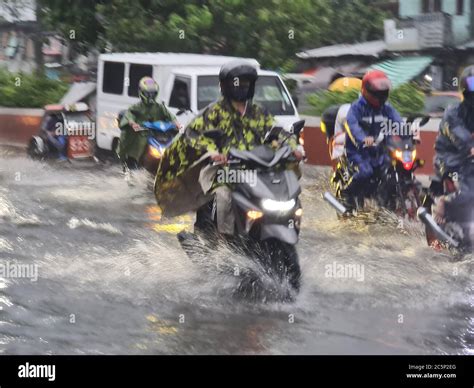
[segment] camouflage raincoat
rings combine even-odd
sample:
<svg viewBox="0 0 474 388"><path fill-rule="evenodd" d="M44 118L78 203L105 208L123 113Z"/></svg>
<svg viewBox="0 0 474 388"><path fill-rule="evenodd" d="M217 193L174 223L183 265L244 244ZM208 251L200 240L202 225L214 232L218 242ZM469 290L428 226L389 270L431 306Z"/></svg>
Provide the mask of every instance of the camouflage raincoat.
<svg viewBox="0 0 474 388"><path fill-rule="evenodd" d="M164 213L178 214L183 212L195 210L210 199L204 196L198 184L199 174L202 165L196 166L196 162L208 152L218 151L216 144L208 137L203 136L204 132L216 129L223 131L226 136L221 151L225 156L232 147L242 150L249 150L263 143L266 134L274 124L274 120L272 116L266 113L257 105L249 105L243 117L229 102L223 98L206 108L171 145L165 152L160 164L155 181L155 196ZM297 148L296 138L291 137L287 142L293 149ZM172 203L175 209L169 209Z"/></svg>

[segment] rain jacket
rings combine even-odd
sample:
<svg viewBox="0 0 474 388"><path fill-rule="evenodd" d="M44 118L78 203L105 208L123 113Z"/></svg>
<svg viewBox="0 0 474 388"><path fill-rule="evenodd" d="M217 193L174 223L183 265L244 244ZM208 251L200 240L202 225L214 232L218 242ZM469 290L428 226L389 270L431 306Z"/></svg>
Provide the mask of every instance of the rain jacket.
<svg viewBox="0 0 474 388"><path fill-rule="evenodd" d="M457 104L446 109L444 116L440 124L439 132L435 144L435 166L439 175L442 176L447 173L451 172L458 171L470 155L470 149L474 147L473 132L467 128L462 117L461 104Z"/></svg>
<svg viewBox="0 0 474 388"><path fill-rule="evenodd" d="M395 123L402 124L402 119L399 114L390 104L386 103L380 108L376 109L371 106L363 96L353 103L348 113L347 117L346 134L347 132L346 150L350 160L353 154L368 154L372 151L368 148L362 148L365 137L370 136L377 138L384 127L388 128L388 122Z"/></svg>
<svg viewBox="0 0 474 388"><path fill-rule="evenodd" d="M226 155L232 147L242 150L249 150L259 145L263 144L265 135L274 125L274 118L262 110L259 106L249 104L243 117L226 99L221 99L206 108L166 150L161 160L155 182L155 196L164 214L180 214L197 209L209 200L198 183L201 169L207 162L206 154L219 152L217 145L209 138L202 135L207 131L218 129L224 132L225 138L220 152ZM297 149L297 140L292 134L286 143L293 149ZM282 137L287 135L282 133Z"/></svg>
<svg viewBox="0 0 474 388"><path fill-rule="evenodd" d="M174 115L167 109L165 105L157 102L152 104L144 104L140 102L130 107L123 116L119 124L121 131L119 158L123 161L132 158L139 162L146 148L149 133L145 130L137 132L134 131L130 123L134 122L140 125L146 121L175 121L176 119Z"/></svg>

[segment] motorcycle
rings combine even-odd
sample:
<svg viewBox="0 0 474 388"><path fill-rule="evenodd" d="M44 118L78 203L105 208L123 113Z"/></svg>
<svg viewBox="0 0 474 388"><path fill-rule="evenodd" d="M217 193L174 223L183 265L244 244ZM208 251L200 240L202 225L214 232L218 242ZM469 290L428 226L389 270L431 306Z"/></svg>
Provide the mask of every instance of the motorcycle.
<svg viewBox="0 0 474 388"><path fill-rule="evenodd" d="M159 164L159 162L165 150L171 143L174 138L178 133L178 130L173 122L156 121L154 122L146 122L142 123L142 127L149 132L147 148L142 158L141 163L144 168L152 174L156 174Z"/></svg>
<svg viewBox="0 0 474 388"><path fill-rule="evenodd" d="M466 160L463 170L465 175L462 179L466 179L464 195L470 195L469 199L465 199L460 201L458 197L451 201L449 205L445 205L445 224L439 225L432 216L432 207L438 197L445 195L451 195L459 193L459 188L458 183L459 172L452 172L447 174L441 178L437 176L431 178L431 184L423 199L422 204L417 213L421 221L425 224L426 238L428 245L436 249L440 249L444 247L455 249L461 252L472 252L474 236L473 237L474 230L473 226L474 220L473 190L474 160L472 157Z"/></svg>
<svg viewBox="0 0 474 388"><path fill-rule="evenodd" d="M404 138L397 136L393 136L387 139L386 150L390 157L390 167L387 167L382 175L378 191L382 206L387 208L393 211L402 217L407 216L411 219L416 218L416 212L421 203L420 199L422 187L420 182L416 179L414 173L416 169L424 165L424 160L417 158L416 143L412 137Z"/></svg>
<svg viewBox="0 0 474 388"><path fill-rule="evenodd" d="M148 131L148 135L146 149L136 167L143 167L152 174L155 175L157 171L161 158L166 148L170 145L174 138L178 133L178 129L174 122L160 121L146 121L141 123L139 131ZM121 111L118 116L118 122L120 122L126 111ZM129 171L126 171L126 175L129 175Z"/></svg>
<svg viewBox="0 0 474 388"><path fill-rule="evenodd" d="M412 219L416 217L416 212L420 204L421 185L416 179L414 173L416 169L424 165L424 161L416 157L416 141L411 137L392 136L385 138L384 134L381 132L372 147L378 147L379 155L386 154L389 162L376 171L366 184L354 195L345 192L356 170L345 154L338 158L330 182L336 196L329 193L324 193L323 198L331 204L340 214L347 215L351 214L350 209L358 210L363 209L365 200L369 198L375 199L379 206L386 208L403 217L407 216ZM331 136L334 136L335 115L338 113L334 106L327 112L323 113L321 127L326 136L331 151ZM429 117L423 117L417 125L422 126L429 122ZM411 116L406 122L411 125L416 118Z"/></svg>
<svg viewBox="0 0 474 388"><path fill-rule="evenodd" d="M186 252L191 256L200 240L197 236L202 236L209 252L215 249L216 241L223 240L232 248L259 263L266 273L280 284L290 284L283 299L291 299L291 295L299 291L301 274L296 247L300 230L302 211L300 199L301 188L295 171L288 167L298 165L290 147L284 144L289 135L274 148L284 129L275 127L266 134L264 144L247 151L230 148L226 165L217 165L216 177L221 171L230 176L239 171L244 177L248 172L253 174L254 180L242 180L228 185L231 191L232 213L235 220L234 235L229 237L219 234L217 224L217 197L199 209L198 208L194 234L183 232L177 236ZM257 274L247 272L240 283L237 292L246 297L258 297L259 293L266 288ZM224 139L221 130L206 131L205 135L213 140L221 150ZM293 132L298 136L304 125L304 120L293 124Z"/></svg>
<svg viewBox="0 0 474 388"><path fill-rule="evenodd" d="M32 137L28 143L27 152L28 156L33 159L42 160L57 160L70 161L74 159L90 159L94 157L93 148L91 141L94 135L94 123L89 111L89 107L84 103L78 103L70 105L47 105L40 126L38 134Z"/></svg>

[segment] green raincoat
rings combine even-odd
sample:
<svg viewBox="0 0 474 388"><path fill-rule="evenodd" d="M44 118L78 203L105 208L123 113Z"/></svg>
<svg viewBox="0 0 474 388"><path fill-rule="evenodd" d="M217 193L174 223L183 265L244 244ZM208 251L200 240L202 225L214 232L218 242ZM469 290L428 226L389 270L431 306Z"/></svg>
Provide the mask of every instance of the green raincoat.
<svg viewBox="0 0 474 388"><path fill-rule="evenodd" d="M221 99L215 103L207 107L186 129L184 133L177 137L167 149L162 157L155 181L155 194L158 204L162 209L164 215L176 215L195 210L210 200L208 193L203 193L198 181L200 170L209 163L204 155L218 151L216 144L208 137L203 136L204 132L216 129L223 131L226 135L223 147L221 152L226 155L232 147L242 150L249 150L263 143L266 134L274 124L274 120L272 116L266 113L257 105L250 105L243 116L226 99ZM296 138L292 137L286 142L294 149L298 148Z"/></svg>
<svg viewBox="0 0 474 388"><path fill-rule="evenodd" d="M157 102L152 104L145 104L140 102L130 107L123 116L119 124L121 131L119 156L122 161L124 161L128 158L132 158L139 162L146 149L148 134L147 130L135 132L129 123L134 122L140 125L144 122L149 121L176 121L175 116L164 106L166 105Z"/></svg>

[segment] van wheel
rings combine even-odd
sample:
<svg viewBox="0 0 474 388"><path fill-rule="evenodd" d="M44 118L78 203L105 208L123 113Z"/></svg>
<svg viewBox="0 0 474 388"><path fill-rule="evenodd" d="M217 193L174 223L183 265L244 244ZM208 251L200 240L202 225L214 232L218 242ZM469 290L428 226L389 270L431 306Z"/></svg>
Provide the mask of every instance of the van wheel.
<svg viewBox="0 0 474 388"><path fill-rule="evenodd" d="M112 146L113 159L117 161L121 160L120 159L119 155L120 147L120 140L119 138L115 138L113 141Z"/></svg>

